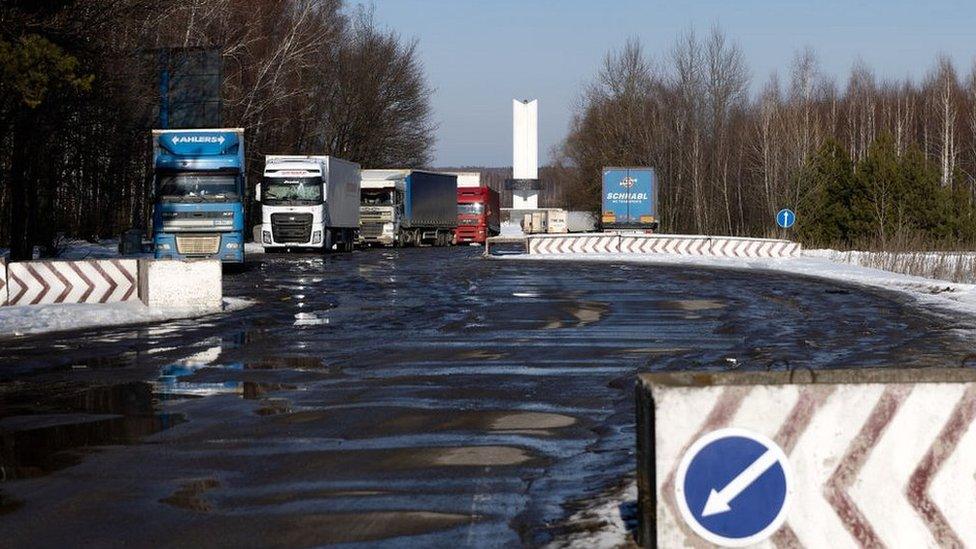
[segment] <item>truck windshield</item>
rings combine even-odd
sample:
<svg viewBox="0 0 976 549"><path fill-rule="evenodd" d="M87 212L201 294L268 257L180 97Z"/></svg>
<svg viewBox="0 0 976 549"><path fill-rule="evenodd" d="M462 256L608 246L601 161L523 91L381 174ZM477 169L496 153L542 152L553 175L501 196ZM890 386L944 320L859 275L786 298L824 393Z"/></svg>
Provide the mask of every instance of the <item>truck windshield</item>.
<svg viewBox="0 0 976 549"><path fill-rule="evenodd" d="M318 177L265 177L262 189L262 201L270 204L281 203L286 203L298 205L304 205L321 203L323 199L322 194L322 180Z"/></svg>
<svg viewBox="0 0 976 549"><path fill-rule="evenodd" d="M483 213L484 209L484 203L458 203L458 214L466 214L477 215Z"/></svg>
<svg viewBox="0 0 976 549"><path fill-rule="evenodd" d="M183 174L173 174L157 175L158 195L163 199L180 199L193 198L201 200L229 200L238 198L238 177L233 174L203 174L185 173Z"/></svg>
<svg viewBox="0 0 976 549"><path fill-rule="evenodd" d="M361 197L361 205L392 205L393 201L392 199L393 191L389 190L363 190Z"/></svg>

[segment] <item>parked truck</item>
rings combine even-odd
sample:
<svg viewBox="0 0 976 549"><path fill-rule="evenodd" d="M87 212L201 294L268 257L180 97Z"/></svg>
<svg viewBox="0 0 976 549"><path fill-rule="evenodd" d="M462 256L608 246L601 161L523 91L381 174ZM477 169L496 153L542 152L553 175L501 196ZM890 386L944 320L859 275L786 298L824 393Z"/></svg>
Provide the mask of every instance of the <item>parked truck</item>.
<svg viewBox="0 0 976 549"><path fill-rule="evenodd" d="M603 195L602 224L604 230L613 230L626 229L652 231L658 229L658 216L657 183L654 170L650 168L632 167L609 167L603 169Z"/></svg>
<svg viewBox="0 0 976 549"><path fill-rule="evenodd" d="M455 175L417 170L402 169L398 170L363 170L361 183L360 242L365 245L382 245L398 247L424 245L446 246L451 244L457 221L457 179Z"/></svg>
<svg viewBox="0 0 976 549"><path fill-rule="evenodd" d="M566 211L558 208L547 208L534 210L524 214L521 223L522 231L526 234L558 234L567 232L567 224Z"/></svg>
<svg viewBox="0 0 976 549"><path fill-rule="evenodd" d="M500 232L500 218L499 193L488 187L457 187L457 228L455 232L455 243L476 243L483 244L489 236L497 236Z"/></svg>
<svg viewBox="0 0 976 549"><path fill-rule="evenodd" d="M244 222L243 199L245 187L244 156L244 137L242 129L200 129L196 130L154 130L152 134L154 147L154 179L155 201L153 220L153 241L156 258L214 258L229 263L242 263L244 259Z"/></svg>
<svg viewBox="0 0 976 549"><path fill-rule="evenodd" d="M257 196L261 203L262 221L261 242L265 249L278 250L298 248L313 248L328 253L335 249L339 251L352 251L358 234L360 209L360 165L331 156L292 156L270 155L265 158L264 180L257 187Z"/></svg>

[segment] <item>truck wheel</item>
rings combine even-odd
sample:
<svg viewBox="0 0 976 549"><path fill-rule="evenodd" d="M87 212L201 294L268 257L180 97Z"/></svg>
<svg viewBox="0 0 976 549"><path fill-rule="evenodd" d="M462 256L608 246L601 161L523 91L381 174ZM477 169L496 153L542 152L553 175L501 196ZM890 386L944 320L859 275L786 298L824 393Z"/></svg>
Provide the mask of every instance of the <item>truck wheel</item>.
<svg viewBox="0 0 976 549"><path fill-rule="evenodd" d="M323 253L327 254L331 253L333 244L334 244L333 234L331 230L326 229L323 233Z"/></svg>

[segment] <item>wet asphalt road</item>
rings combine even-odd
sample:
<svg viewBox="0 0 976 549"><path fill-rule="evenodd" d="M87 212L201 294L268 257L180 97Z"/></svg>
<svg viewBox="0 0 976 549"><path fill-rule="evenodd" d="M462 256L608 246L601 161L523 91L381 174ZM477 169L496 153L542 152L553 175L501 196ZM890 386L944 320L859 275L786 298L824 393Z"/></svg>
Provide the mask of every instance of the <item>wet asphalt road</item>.
<svg viewBox="0 0 976 549"><path fill-rule="evenodd" d="M478 247L445 249L373 250L333 256L254 256L245 270L225 275L225 295L252 298L258 304L238 313L139 327L0 341L0 526L5 546L123 545L136 546L307 546L340 543L398 546L537 546L571 534L566 518L633 475L633 380L637 371L680 369L766 368L956 366L972 345L957 337L951 321L917 312L893 295L781 275L650 266L481 260Z"/></svg>

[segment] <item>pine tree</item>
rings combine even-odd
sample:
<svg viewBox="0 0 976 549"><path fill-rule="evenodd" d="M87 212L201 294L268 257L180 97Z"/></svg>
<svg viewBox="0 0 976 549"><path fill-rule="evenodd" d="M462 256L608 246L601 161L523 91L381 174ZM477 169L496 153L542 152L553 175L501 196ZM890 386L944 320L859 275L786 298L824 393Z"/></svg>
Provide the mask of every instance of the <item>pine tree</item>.
<svg viewBox="0 0 976 549"><path fill-rule="evenodd" d="M811 158L800 174L799 187L804 190L804 197L798 206L797 217L797 232L801 239L808 244L821 245L829 245L849 241L852 222L851 208L854 192L852 163L844 148L836 140L828 139Z"/></svg>

